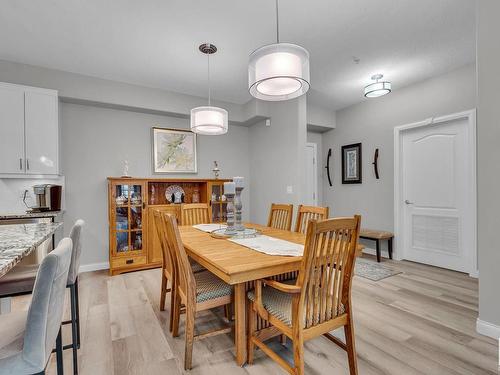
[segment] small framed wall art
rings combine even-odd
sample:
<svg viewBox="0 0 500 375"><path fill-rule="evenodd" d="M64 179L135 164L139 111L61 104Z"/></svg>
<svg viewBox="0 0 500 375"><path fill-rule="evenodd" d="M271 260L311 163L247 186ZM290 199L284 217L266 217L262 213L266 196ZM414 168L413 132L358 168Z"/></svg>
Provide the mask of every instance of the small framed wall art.
<svg viewBox="0 0 500 375"><path fill-rule="evenodd" d="M153 163L153 173L197 173L196 138L196 134L188 130L152 127L153 155L152 154Z"/></svg>
<svg viewBox="0 0 500 375"><path fill-rule="evenodd" d="M342 184L357 184L362 183L362 143L353 144L342 146Z"/></svg>

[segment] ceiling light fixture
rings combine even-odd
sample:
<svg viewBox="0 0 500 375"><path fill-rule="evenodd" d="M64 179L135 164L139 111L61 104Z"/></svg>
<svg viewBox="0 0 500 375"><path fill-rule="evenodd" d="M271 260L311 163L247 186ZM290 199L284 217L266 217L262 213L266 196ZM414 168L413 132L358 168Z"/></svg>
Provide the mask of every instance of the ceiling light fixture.
<svg viewBox="0 0 500 375"><path fill-rule="evenodd" d="M216 46L209 43L204 43L199 46L199 50L203 53L207 55L208 74L208 106L202 106L191 109L190 124L191 131L198 134L207 135L219 135L227 133L228 129L228 112L222 108L211 106L210 70L210 55L215 53L217 50Z"/></svg>
<svg viewBox="0 0 500 375"><path fill-rule="evenodd" d="M371 77L371 79L377 81L366 86L365 87L364 92L364 96L368 98L374 98L389 94L392 90L391 86L391 82L385 81L379 82L379 80L383 78L383 74L376 74Z"/></svg>
<svg viewBox="0 0 500 375"><path fill-rule="evenodd" d="M300 96L304 94L308 91L310 86L309 55L308 51L302 47L295 44L287 43L280 43L279 36L279 15L278 0L276 0L276 43L263 46L253 52L249 58L248 74L249 78L249 91L252 96L258 99L269 101L280 101L292 99Z"/></svg>

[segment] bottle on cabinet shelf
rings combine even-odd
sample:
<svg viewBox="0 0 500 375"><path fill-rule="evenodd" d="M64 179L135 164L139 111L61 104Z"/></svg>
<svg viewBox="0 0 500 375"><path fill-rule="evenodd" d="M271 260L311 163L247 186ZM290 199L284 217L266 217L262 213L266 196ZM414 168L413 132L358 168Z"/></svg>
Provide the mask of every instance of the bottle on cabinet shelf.
<svg viewBox="0 0 500 375"><path fill-rule="evenodd" d="M197 189L195 189L192 195L192 203L199 203L200 201L200 197L199 190Z"/></svg>

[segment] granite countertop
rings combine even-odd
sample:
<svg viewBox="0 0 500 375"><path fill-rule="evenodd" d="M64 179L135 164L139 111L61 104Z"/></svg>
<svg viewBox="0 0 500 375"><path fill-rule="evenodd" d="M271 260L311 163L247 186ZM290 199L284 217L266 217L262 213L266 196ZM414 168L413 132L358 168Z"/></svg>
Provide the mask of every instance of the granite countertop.
<svg viewBox="0 0 500 375"><path fill-rule="evenodd" d="M64 211L46 211L44 212L33 212L27 213L29 212L19 213L0 213L0 220L5 219L17 219L39 217L54 217L59 215L60 214L64 213Z"/></svg>
<svg viewBox="0 0 500 375"><path fill-rule="evenodd" d="M22 224L0 225L0 278L4 275L16 265L24 257L28 255L39 246L42 242L51 237L54 233L63 223L32 223L30 224Z"/></svg>

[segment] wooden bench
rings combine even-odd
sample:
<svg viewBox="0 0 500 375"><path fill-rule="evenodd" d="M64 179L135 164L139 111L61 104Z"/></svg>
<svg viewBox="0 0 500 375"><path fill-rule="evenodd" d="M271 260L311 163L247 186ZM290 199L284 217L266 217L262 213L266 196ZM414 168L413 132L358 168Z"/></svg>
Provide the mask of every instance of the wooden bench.
<svg viewBox="0 0 500 375"><path fill-rule="evenodd" d="M363 239L372 240L376 242L376 250L377 262L380 262L381 257L380 242L382 240L388 240L388 248L389 258L392 259L392 242L394 235L393 233L386 231L375 230L369 229L361 229L360 232L359 237Z"/></svg>

